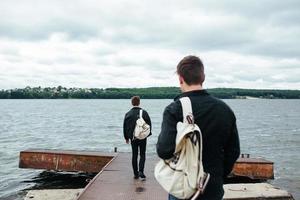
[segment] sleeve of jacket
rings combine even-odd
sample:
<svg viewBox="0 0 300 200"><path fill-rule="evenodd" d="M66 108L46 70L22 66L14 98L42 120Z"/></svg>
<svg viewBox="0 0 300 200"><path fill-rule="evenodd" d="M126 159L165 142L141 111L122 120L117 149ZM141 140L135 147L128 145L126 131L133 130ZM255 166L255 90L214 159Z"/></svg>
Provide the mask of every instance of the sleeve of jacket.
<svg viewBox="0 0 300 200"><path fill-rule="evenodd" d="M147 111L146 111L144 112L143 113L143 117L145 121L150 127L150 132L149 137L152 133L152 128L151 119Z"/></svg>
<svg viewBox="0 0 300 200"><path fill-rule="evenodd" d="M231 132L227 141L224 148L224 177L227 177L230 172L232 171L234 164L238 158L240 154L240 146L238 132L236 124L236 120L234 116L234 120L231 128Z"/></svg>
<svg viewBox="0 0 300 200"><path fill-rule="evenodd" d="M123 133L125 140L128 140L129 139L128 128L128 121L127 123L128 119L128 114L126 113L124 118L123 125Z"/></svg>
<svg viewBox="0 0 300 200"><path fill-rule="evenodd" d="M159 134L158 140L156 146L157 153L160 158L164 159L168 159L172 157L174 153L176 145L176 139L177 131L176 127L177 123L179 120L177 119L178 113L178 109L175 102L174 102L165 108L163 115L163 118L160 135Z"/></svg>

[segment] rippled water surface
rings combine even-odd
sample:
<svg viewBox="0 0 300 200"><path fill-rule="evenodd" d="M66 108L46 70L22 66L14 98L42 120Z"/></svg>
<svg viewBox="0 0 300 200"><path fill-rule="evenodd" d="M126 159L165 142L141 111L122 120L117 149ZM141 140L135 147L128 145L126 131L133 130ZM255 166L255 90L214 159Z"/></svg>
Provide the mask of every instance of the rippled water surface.
<svg viewBox="0 0 300 200"><path fill-rule="evenodd" d="M124 143L122 132L123 115L130 109L130 100L0 100L0 199L19 194L23 189L31 187L36 183L30 181L38 176L41 172L40 170L18 169L18 157L20 151L30 148L63 149L105 151L112 151L115 146L120 151L130 151L130 147ZM242 152L249 153L253 156L259 156L264 157L275 162L275 180L270 183L285 189L294 195L295 199L300 199L300 156L300 100L270 100L256 99L254 100L225 100L232 108L236 114L241 143ZM155 144L159 133L163 109L172 100L142 100L142 107L148 111L153 122L153 135L149 139L147 152L155 154Z"/></svg>

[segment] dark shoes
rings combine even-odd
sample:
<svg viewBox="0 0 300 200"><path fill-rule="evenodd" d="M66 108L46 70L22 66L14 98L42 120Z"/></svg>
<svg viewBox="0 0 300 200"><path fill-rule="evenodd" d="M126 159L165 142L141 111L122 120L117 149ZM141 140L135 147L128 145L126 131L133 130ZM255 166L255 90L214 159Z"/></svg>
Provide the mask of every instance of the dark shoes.
<svg viewBox="0 0 300 200"><path fill-rule="evenodd" d="M139 176L143 181L144 179L145 181L146 177L143 172L139 172Z"/></svg>
<svg viewBox="0 0 300 200"><path fill-rule="evenodd" d="M146 177L143 172L139 172L138 175L133 175L135 176L132 178L137 179L141 178L141 180L145 180L146 178Z"/></svg>

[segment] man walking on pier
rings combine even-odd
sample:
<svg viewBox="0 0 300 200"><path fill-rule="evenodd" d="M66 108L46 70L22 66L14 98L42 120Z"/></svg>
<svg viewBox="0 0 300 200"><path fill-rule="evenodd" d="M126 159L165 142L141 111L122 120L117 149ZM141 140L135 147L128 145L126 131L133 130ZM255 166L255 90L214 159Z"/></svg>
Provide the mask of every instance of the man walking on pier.
<svg viewBox="0 0 300 200"><path fill-rule="evenodd" d="M133 96L131 99L132 107L133 105L132 109L127 112L124 119L123 126L123 131L125 140L127 144L131 143L132 151L132 164L134 175L134 179L138 179L140 177L144 181L146 177L144 173L144 168L146 157L146 151L147 139L151 134L151 120L147 112L143 109L139 107L140 103L140 97L138 96ZM145 134L140 137L140 136L137 129L138 129L136 124L140 122L141 122L145 123L141 125L142 128L146 127L146 134ZM139 165L138 163L138 151L140 152L140 156ZM142 117L142 120L138 121L138 120Z"/></svg>
<svg viewBox="0 0 300 200"><path fill-rule="evenodd" d="M174 101L166 107L164 111L161 132L158 138L157 147L158 156L163 159L169 159L173 157L175 149L177 130L176 128L177 122L183 121L183 113L181 104L179 99L182 97L189 97L192 106L194 121L199 127L202 133L203 140L203 165L204 171L210 174L210 179L204 193L196 198L203 200L219 200L223 199L224 190L223 189L223 183L224 179L231 171L235 162L239 156L240 152L238 132L236 125L236 119L232 110L222 101L210 95L207 91L202 88L203 83L205 79L204 68L202 61L197 56L187 56L180 61L177 67L177 72L179 79L180 87L183 93L176 97ZM169 200L176 200L177 198L169 194Z"/></svg>

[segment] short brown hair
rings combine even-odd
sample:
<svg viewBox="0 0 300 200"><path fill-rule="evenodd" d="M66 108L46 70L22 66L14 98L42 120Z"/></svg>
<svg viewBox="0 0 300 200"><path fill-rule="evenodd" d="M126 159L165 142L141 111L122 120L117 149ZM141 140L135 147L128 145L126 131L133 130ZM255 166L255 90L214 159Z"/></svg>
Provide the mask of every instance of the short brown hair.
<svg viewBox="0 0 300 200"><path fill-rule="evenodd" d="M204 67L202 62L199 57L190 55L185 57L178 63L177 68L177 74L181 76L188 85L199 84L203 85L201 84L203 83L205 78L204 71Z"/></svg>
<svg viewBox="0 0 300 200"><path fill-rule="evenodd" d="M138 96L134 96L131 98L131 102L133 106L139 106L140 102L140 97Z"/></svg>

